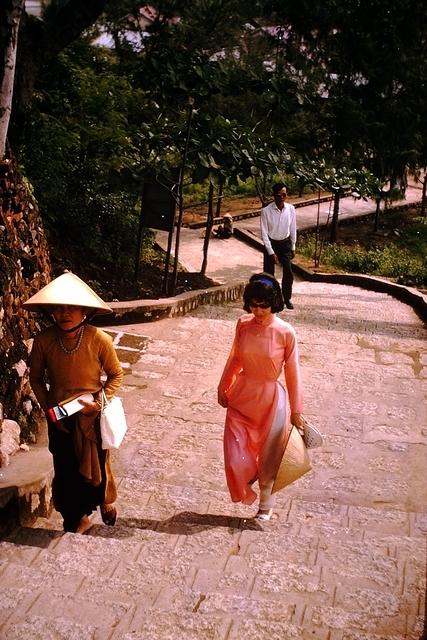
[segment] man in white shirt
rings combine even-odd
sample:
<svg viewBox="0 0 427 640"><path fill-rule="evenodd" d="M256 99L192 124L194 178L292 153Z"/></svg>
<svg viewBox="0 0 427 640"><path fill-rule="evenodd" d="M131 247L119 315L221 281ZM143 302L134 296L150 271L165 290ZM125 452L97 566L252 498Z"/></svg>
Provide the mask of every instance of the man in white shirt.
<svg viewBox="0 0 427 640"><path fill-rule="evenodd" d="M260 219L262 240L264 245L264 271L274 276L275 265L281 264L283 270L282 279L282 291L286 307L293 310L293 305L291 301L292 295L293 275L291 262L295 255L296 235L296 214L294 206L286 203L287 189L285 183L275 183L273 187L274 201L262 209Z"/></svg>

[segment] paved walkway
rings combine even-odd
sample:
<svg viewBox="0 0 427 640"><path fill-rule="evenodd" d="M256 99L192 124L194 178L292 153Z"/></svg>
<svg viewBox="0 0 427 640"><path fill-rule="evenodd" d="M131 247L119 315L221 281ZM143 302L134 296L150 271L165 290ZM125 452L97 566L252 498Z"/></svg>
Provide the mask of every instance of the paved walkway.
<svg viewBox="0 0 427 640"><path fill-rule="evenodd" d="M325 445L312 453L313 471L279 494L275 519L262 525L252 519L257 508L231 504L226 487L222 459L223 410L216 402L216 387L231 344L235 323L242 312L240 303L201 307L185 317L110 329L127 372L122 392L129 419L129 433L113 460L119 480L119 519L114 529L103 525L98 514L89 535L61 534L60 520L55 512L49 520L39 520L33 529L18 528L0 544L0 640L215 640L419 640L425 631L426 532L426 374L427 370L426 331L413 309L389 296L352 287L299 281L295 286L295 310L282 315L293 323L299 337L306 409L325 434ZM237 250L222 257L241 278L258 269L259 254L252 248Z"/></svg>

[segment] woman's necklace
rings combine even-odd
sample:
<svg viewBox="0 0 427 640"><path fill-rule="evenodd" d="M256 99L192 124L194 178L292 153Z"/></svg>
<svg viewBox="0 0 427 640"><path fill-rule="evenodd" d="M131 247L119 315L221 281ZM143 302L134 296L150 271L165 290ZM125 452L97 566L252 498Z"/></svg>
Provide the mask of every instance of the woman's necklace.
<svg viewBox="0 0 427 640"><path fill-rule="evenodd" d="M67 354L71 354L77 352L81 344L84 332L84 325L79 329L79 333L76 345L71 349L68 349L64 344L61 335L58 336L60 346L63 351Z"/></svg>

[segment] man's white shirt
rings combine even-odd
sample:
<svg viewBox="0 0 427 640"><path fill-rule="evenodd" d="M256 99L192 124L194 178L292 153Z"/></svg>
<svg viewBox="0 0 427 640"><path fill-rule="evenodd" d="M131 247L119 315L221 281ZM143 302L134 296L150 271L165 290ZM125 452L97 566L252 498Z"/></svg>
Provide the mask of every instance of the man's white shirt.
<svg viewBox="0 0 427 640"><path fill-rule="evenodd" d="M296 238L296 213L293 205L285 203L282 210L278 209L274 201L261 210L260 222L261 228L261 237L266 250L269 255L273 255L274 251L271 245L270 238L274 240L281 240L290 237L292 248L295 252Z"/></svg>

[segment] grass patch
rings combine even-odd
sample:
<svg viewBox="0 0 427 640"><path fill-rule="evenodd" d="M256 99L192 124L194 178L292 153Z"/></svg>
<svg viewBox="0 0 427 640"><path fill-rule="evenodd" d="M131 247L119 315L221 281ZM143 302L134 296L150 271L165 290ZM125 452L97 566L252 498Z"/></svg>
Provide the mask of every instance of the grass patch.
<svg viewBox="0 0 427 640"><path fill-rule="evenodd" d="M321 245L319 270L348 272L375 275L392 279L398 283L427 289L427 218L419 217L419 211L415 208L396 210L382 214L378 230L374 232L373 219L354 220L339 227L337 244L330 244L323 232L318 243L318 253ZM297 246L298 255L307 266L313 269L316 246L315 234L301 234Z"/></svg>

